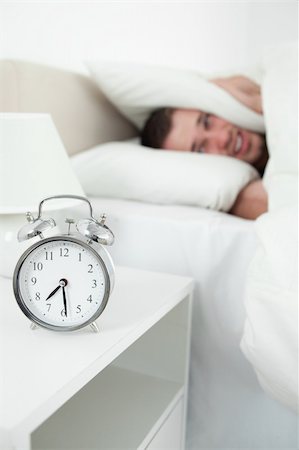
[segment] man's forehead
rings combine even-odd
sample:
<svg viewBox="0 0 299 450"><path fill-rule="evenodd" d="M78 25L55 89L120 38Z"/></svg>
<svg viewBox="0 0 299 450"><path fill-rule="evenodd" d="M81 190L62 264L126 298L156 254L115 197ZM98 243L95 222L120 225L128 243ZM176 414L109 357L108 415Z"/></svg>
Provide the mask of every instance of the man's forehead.
<svg viewBox="0 0 299 450"><path fill-rule="evenodd" d="M172 125L170 130L163 143L163 149L169 149L185 151L190 150L192 145L194 128L195 128L197 119L202 112L198 110L192 109L176 109L172 116Z"/></svg>
<svg viewBox="0 0 299 450"><path fill-rule="evenodd" d="M200 113L201 113L201 111L196 109L191 109L181 108L177 108L173 113L172 117L176 116L177 117L191 118L192 117Z"/></svg>

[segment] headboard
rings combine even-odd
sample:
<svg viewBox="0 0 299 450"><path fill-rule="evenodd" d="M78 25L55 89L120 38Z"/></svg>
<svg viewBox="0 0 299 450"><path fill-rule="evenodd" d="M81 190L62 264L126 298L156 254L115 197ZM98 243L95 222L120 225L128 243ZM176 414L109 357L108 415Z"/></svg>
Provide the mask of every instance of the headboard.
<svg viewBox="0 0 299 450"><path fill-rule="evenodd" d="M89 77L44 65L29 62L13 60L1 60L0 65L0 112L43 112L51 115L68 153L72 155L96 145L107 141L127 139L137 135L137 129L126 120L104 96Z"/></svg>

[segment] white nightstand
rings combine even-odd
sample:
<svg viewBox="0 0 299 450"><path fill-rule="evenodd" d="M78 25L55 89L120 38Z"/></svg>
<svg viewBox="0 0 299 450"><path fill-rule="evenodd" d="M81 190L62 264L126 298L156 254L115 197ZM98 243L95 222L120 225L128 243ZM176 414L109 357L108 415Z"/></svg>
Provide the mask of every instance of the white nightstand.
<svg viewBox="0 0 299 450"><path fill-rule="evenodd" d="M19 309L13 295L11 280L1 278L0 285L1 299L0 304L1 380L0 417L1 449L9 450L52 449L146 449L178 449L184 447L192 296L193 282L188 278L119 267L116 272L116 283L114 291L106 309L97 322L101 332L97 334L87 328L73 333L56 333L41 328L33 331L29 327L29 322Z"/></svg>

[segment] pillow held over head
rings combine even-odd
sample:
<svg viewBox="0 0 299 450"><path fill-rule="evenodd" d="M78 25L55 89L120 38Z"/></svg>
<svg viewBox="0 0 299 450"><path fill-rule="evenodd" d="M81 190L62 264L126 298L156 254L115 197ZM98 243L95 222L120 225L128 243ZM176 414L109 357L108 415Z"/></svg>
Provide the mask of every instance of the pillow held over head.
<svg viewBox="0 0 299 450"><path fill-rule="evenodd" d="M163 107L172 107L198 109L220 116L240 127L259 132L264 132L264 124L263 117L243 105L225 91L195 71L132 63L96 62L88 62L87 65L92 77L101 90L123 115L141 129L149 116L154 110Z"/></svg>

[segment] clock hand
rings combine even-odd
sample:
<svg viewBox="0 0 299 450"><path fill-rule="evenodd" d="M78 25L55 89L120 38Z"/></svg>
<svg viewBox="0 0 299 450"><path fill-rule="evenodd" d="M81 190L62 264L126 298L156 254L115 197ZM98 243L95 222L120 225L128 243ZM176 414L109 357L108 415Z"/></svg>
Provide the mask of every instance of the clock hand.
<svg viewBox="0 0 299 450"><path fill-rule="evenodd" d="M49 295L46 299L46 301L50 298L62 287L66 286L68 283L66 279L61 279L59 282L59 286L54 289Z"/></svg>
<svg viewBox="0 0 299 450"><path fill-rule="evenodd" d="M63 297L63 301L65 312L66 318L67 316L67 306L66 299L65 290L65 286L62 286Z"/></svg>
<svg viewBox="0 0 299 450"><path fill-rule="evenodd" d="M46 299L46 301L54 295L61 287L61 285L60 285L54 289L49 295Z"/></svg>

